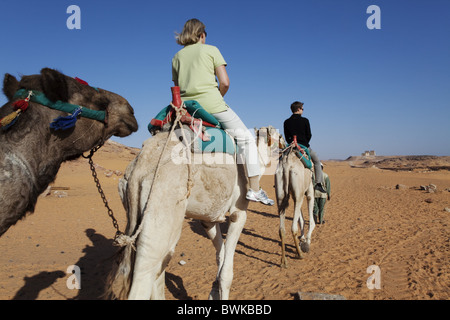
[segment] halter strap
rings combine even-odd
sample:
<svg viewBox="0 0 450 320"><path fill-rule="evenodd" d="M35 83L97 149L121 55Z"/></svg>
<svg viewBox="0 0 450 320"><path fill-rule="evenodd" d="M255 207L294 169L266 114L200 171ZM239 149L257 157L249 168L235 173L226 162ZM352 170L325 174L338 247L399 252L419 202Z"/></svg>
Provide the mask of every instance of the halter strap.
<svg viewBox="0 0 450 320"><path fill-rule="evenodd" d="M106 122L106 111L93 110L88 108L77 105L72 104L58 100L59 101L54 102L48 99L45 94L41 92L36 90L32 90L20 89L14 94L13 100L26 98L29 94L30 90L32 93L29 101L40 104L53 109L65 112L72 114L76 111L81 108L81 112L80 116L91 119L103 122Z"/></svg>

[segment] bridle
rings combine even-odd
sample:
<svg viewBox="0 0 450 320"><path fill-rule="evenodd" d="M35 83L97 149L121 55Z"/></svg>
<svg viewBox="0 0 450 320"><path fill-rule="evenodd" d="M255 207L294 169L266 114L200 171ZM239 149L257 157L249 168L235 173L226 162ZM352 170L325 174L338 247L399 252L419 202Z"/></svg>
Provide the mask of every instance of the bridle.
<svg viewBox="0 0 450 320"><path fill-rule="evenodd" d="M105 206L116 230L116 234L115 238L119 237L122 233L119 229L118 223L112 210L109 205L97 175L94 163L92 159L94 153L100 149L104 145L106 138L106 129L108 125L108 110L94 110L84 107L66 102L58 101L54 102L47 98L44 93L34 90L20 89L14 95L13 100L17 100L13 104L15 111L11 114L3 119L8 118L8 121L2 121L0 127L7 129L13 125L21 114L27 110L30 102L33 102L55 110L66 112L72 114L66 117L57 117L49 126L55 130L63 130L68 129L74 126L77 120L78 116L102 122L104 125L102 135L99 141L90 151L89 155L86 156L82 154L82 157L88 160L94 181ZM79 82L87 85L87 83L83 83L76 79Z"/></svg>

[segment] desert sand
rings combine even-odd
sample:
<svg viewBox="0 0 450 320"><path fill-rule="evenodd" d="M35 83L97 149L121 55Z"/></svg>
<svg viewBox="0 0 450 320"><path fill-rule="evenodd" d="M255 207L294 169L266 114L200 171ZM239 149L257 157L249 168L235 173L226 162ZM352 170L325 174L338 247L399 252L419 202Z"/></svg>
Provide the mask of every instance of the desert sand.
<svg viewBox="0 0 450 320"><path fill-rule="evenodd" d="M279 222L276 205L271 207L250 202L247 222L236 249L233 281L230 298L237 300L295 300L299 291L340 295L349 300L439 300L450 298L450 225L450 213L444 210L450 207L450 171L444 167L449 164L446 157L434 172L424 162L439 161L439 158L413 160L395 156L396 161L384 162L382 169L375 163L356 157L347 161L325 161L325 171L330 176L332 198L326 205L325 224L317 225L312 237L311 251L301 260L297 260L290 231L293 211L292 200L287 212L288 246L287 251L288 269L280 268L280 242L278 234ZM115 230L95 186L87 160L82 158L63 164L49 193L38 200L35 212L13 226L0 239L0 300L44 300L101 299L106 279L113 263L112 257L118 248L112 245ZM205 300L216 274L215 251L198 221L185 219L182 235L166 273L166 300ZM126 225L126 216L118 195L117 185L127 165L139 151L116 143L108 143L94 155L99 179L122 232ZM81 268L81 289L68 289L72 274L66 272L72 264ZM369 289L366 282L371 275L367 271L370 266L380 272L377 279L380 289ZM275 198L272 176L263 176L262 185L271 198ZM419 188L431 184L438 187L432 192ZM223 223L222 230L226 233L227 226Z"/></svg>

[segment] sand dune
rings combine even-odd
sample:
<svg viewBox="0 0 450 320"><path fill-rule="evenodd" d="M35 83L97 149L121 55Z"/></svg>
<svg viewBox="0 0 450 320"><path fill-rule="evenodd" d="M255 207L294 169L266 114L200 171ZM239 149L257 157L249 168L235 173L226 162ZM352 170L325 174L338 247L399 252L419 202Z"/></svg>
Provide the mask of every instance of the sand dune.
<svg viewBox="0 0 450 320"><path fill-rule="evenodd" d="M450 172L446 170L431 171L425 161L448 161L448 159L410 159L397 157L393 163L400 168L410 165L415 160L417 166L409 171L380 169L381 164L342 161L325 161L325 170L330 176L332 188L332 200L326 204L325 224L315 227L310 251L303 260L296 260L292 239L289 234L287 250L289 269L280 268L280 249L277 208L251 203L249 207L247 222L238 244L235 257L234 280L229 298L255 300L294 300L298 291L343 295L347 299L403 300L408 299L450 299L450 276L449 257L450 213L443 210L450 205ZM14 226L0 239L0 299L36 299L40 300L97 299L102 295L105 280L112 264L111 257L117 249L111 244L115 231L95 186L86 159L79 159L63 165L48 195L39 199L36 212ZM182 235L174 256L167 269L166 288L166 299L206 299L216 272L214 248L198 222L186 218ZM128 163L135 157L137 150L109 142L94 157L102 186L122 230L126 226L125 214L117 192L117 184ZM79 266L81 271L81 289L68 289L67 282L71 275L65 272L72 265ZM369 289L366 283L370 275L367 270L372 265L380 271L380 289ZM262 182L264 188L274 199L273 176L264 176ZM420 185L437 185L435 193L420 189ZM289 206L287 224L291 223L293 206ZM179 265L180 260L184 260L187 264Z"/></svg>

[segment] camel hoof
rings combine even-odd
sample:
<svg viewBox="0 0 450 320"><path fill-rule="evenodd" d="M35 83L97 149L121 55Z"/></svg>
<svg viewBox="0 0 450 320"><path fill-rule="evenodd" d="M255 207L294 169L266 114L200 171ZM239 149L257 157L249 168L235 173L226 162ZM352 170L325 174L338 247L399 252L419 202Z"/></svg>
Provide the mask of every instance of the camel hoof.
<svg viewBox="0 0 450 320"><path fill-rule="evenodd" d="M304 243L301 243L301 250L306 253L308 253L310 249L310 244L306 242L302 242Z"/></svg>
<svg viewBox="0 0 450 320"><path fill-rule="evenodd" d="M212 285L211 291L209 295L209 300L220 300L220 294L219 285L219 281L217 280L215 280Z"/></svg>
<svg viewBox="0 0 450 320"><path fill-rule="evenodd" d="M286 269L288 268L288 266L286 262L283 263L283 261L280 265L281 268Z"/></svg>

